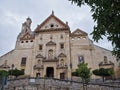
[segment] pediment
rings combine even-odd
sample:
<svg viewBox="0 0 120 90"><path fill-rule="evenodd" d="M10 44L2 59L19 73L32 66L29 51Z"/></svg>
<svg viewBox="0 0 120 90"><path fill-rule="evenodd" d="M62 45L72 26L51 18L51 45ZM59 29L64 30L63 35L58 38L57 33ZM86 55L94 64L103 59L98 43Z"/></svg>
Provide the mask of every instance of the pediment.
<svg viewBox="0 0 120 90"><path fill-rule="evenodd" d="M5 64L4 64L0 66L0 68L7 68L5 69L10 68L10 66Z"/></svg>
<svg viewBox="0 0 120 90"><path fill-rule="evenodd" d="M61 29L65 28L69 28L70 27L58 18L52 13L50 16L39 25L38 26L35 31L43 30L52 29L60 29L61 27Z"/></svg>
<svg viewBox="0 0 120 90"><path fill-rule="evenodd" d="M24 34L20 39L21 40L25 40L34 39L34 36L28 32Z"/></svg>
<svg viewBox="0 0 120 90"><path fill-rule="evenodd" d="M85 32L79 29L76 29L75 31L70 34L73 36L86 36L89 35Z"/></svg>
<svg viewBox="0 0 120 90"><path fill-rule="evenodd" d="M49 46L47 45L56 45L56 43L52 41L50 41L45 45Z"/></svg>
<svg viewBox="0 0 120 90"><path fill-rule="evenodd" d="M66 55L62 53L61 53L57 56L60 57L66 57Z"/></svg>
<svg viewBox="0 0 120 90"><path fill-rule="evenodd" d="M103 66L110 65L114 65L114 63L110 61L105 61L107 62L103 61L99 63L99 66Z"/></svg>
<svg viewBox="0 0 120 90"><path fill-rule="evenodd" d="M35 57L38 58L45 58L40 54L39 54Z"/></svg>

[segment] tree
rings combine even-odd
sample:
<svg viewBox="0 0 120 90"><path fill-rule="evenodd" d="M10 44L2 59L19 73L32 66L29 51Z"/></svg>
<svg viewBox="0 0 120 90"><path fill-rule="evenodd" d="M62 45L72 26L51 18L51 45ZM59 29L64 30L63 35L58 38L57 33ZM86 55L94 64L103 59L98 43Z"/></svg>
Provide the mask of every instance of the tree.
<svg viewBox="0 0 120 90"><path fill-rule="evenodd" d="M3 76L7 77L9 75L8 71L2 70L0 72L0 76L3 77Z"/></svg>
<svg viewBox="0 0 120 90"><path fill-rule="evenodd" d="M4 85L8 84L7 83L7 76L9 75L8 71L2 70L0 72L0 83L2 87L1 86L1 90L4 90Z"/></svg>
<svg viewBox="0 0 120 90"><path fill-rule="evenodd" d="M114 73L113 69L109 68L108 69L100 68L101 69L96 69L92 71L94 75L99 76L103 78L103 82L104 82L104 78L110 76L112 76Z"/></svg>
<svg viewBox="0 0 120 90"><path fill-rule="evenodd" d="M21 75L24 75L24 71L22 70L15 69L13 70L9 70L9 75L11 75L11 74L15 76L17 77ZM13 73L11 73L11 72L12 72Z"/></svg>
<svg viewBox="0 0 120 90"><path fill-rule="evenodd" d="M72 73L72 75L78 76L82 78L83 86L83 90L84 88L84 84L88 85L86 84L89 82L91 74L90 70L91 69L87 67L88 65L88 64L83 62L79 64L78 63L78 67L75 72Z"/></svg>
<svg viewBox="0 0 120 90"><path fill-rule="evenodd" d="M97 40L103 39L103 36L107 37L108 41L111 41L113 46L113 54L120 58L120 43L119 45L120 39L120 0L68 0L71 1L73 3L77 4L77 6L81 7L81 5L88 4L86 5L90 6L92 14L93 20L98 24L94 26L94 29L92 33L91 34L93 35L93 39L97 42L99 41Z"/></svg>

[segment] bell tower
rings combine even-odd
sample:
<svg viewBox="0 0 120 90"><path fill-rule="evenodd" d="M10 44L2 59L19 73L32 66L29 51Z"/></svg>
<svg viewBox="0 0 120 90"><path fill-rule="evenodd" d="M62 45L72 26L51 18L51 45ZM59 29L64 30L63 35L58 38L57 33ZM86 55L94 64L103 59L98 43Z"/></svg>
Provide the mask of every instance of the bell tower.
<svg viewBox="0 0 120 90"><path fill-rule="evenodd" d="M31 25L32 21L31 18L28 17L24 23L22 23L22 26L21 31L17 38L16 45L16 49L19 48L29 48L33 46L33 44L32 44L34 39L34 35L32 31L31 30Z"/></svg>

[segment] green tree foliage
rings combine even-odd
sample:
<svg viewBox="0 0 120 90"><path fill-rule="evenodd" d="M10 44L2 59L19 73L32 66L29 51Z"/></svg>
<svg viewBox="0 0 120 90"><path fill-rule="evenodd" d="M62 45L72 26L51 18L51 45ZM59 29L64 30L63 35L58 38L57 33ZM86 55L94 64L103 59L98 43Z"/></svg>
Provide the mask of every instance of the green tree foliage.
<svg viewBox="0 0 120 90"><path fill-rule="evenodd" d="M91 7L92 16L94 20L94 21L98 24L94 26L94 29L92 33L91 34L93 35L93 39L98 42L98 40L103 39L103 36L107 37L108 40L112 42L113 48L113 54L120 58L120 43L119 45L120 41L120 0L68 0L71 1L73 3L77 4L77 6L80 6L86 4Z"/></svg>
<svg viewBox="0 0 120 90"><path fill-rule="evenodd" d="M109 69L99 68L101 69L96 69L92 71L94 75L101 76L103 79L104 82L104 77L111 76L114 74L113 68L112 70L111 68Z"/></svg>
<svg viewBox="0 0 120 90"><path fill-rule="evenodd" d="M6 78L9 74L8 71L2 70L1 69L0 74L1 77L6 76Z"/></svg>
<svg viewBox="0 0 120 90"><path fill-rule="evenodd" d="M82 78L83 82L84 83L88 83L89 80L91 75L90 70L91 69L87 67L88 65L89 64L83 62L78 65L78 69L76 69L76 71L71 74L74 76L78 76Z"/></svg>
<svg viewBox="0 0 120 90"><path fill-rule="evenodd" d="M9 70L9 75L13 75L17 77L21 75L24 75L24 71L22 70L15 69L13 70Z"/></svg>

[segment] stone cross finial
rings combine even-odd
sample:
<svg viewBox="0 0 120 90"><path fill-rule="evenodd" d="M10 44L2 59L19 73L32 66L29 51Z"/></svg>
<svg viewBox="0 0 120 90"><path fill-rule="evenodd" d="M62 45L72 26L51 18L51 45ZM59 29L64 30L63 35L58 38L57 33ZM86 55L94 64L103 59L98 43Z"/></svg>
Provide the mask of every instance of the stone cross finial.
<svg viewBox="0 0 120 90"><path fill-rule="evenodd" d="M52 9L52 15L54 15L54 11Z"/></svg>
<svg viewBox="0 0 120 90"><path fill-rule="evenodd" d="M68 25L68 22L66 20L66 25Z"/></svg>

